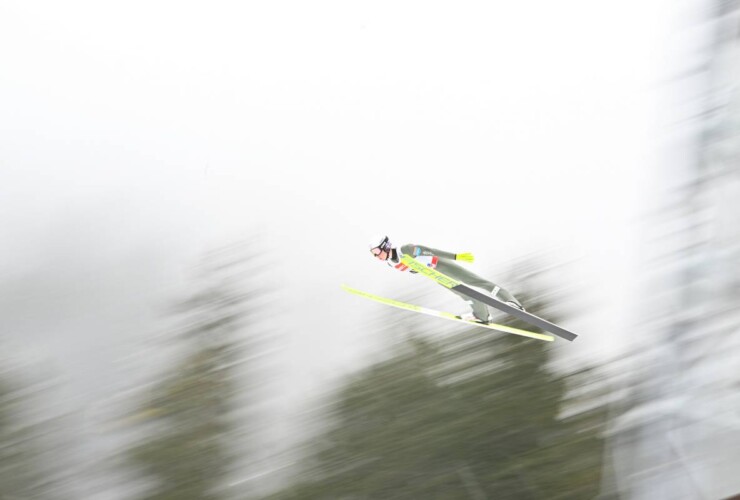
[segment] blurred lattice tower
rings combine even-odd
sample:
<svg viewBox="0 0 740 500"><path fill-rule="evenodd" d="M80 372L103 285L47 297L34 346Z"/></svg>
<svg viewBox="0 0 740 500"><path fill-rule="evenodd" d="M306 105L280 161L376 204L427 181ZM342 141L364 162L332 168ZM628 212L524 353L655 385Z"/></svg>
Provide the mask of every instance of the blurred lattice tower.
<svg viewBox="0 0 740 500"><path fill-rule="evenodd" d="M664 175L668 193L667 202L647 224L651 237L644 260L644 277L636 330L637 351L625 365L626 388L620 406L615 407L606 462L603 498L660 499L720 499L740 495L740 0L711 2L711 16L697 28L712 34L698 70L683 78L695 93L685 98L683 113L677 145L676 161Z"/></svg>

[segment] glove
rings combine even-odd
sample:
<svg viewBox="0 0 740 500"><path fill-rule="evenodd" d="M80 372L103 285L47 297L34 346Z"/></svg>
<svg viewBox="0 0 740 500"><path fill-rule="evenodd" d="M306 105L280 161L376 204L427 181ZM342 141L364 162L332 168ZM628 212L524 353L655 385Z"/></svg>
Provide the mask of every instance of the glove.
<svg viewBox="0 0 740 500"><path fill-rule="evenodd" d="M475 262L474 261L474 257L472 253L462 253L460 254L456 254L455 256L455 260L458 261L463 261L469 263Z"/></svg>

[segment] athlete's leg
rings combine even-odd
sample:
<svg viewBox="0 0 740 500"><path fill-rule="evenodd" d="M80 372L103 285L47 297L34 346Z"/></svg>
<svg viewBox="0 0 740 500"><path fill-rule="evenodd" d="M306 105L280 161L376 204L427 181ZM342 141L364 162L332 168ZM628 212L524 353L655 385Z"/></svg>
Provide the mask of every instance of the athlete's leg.
<svg viewBox="0 0 740 500"><path fill-rule="evenodd" d="M507 290L494 283L479 276L462 267L452 263L446 262L440 262L436 268L440 272L454 279L472 287L480 289L491 295L498 300L505 302L511 302L523 309L519 301ZM488 317L489 311L489 306L452 290L469 303L474 314L478 319L483 320Z"/></svg>
<svg viewBox="0 0 740 500"><path fill-rule="evenodd" d="M490 311L489 306L479 301L472 299L465 295L454 290L449 289L467 303L471 309L473 314L477 320L486 323L489 321L490 315Z"/></svg>

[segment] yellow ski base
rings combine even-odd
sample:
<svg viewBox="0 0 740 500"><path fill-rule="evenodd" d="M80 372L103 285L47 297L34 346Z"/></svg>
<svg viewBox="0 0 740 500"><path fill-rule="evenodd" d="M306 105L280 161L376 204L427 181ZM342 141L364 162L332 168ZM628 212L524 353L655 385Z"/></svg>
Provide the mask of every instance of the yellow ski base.
<svg viewBox="0 0 740 500"><path fill-rule="evenodd" d="M459 316L451 313L435 310L382 297L358 290L343 284L341 287L348 292L378 302L399 308L441 318L460 322L479 327L491 329L497 331L551 342L554 341L554 337L550 335L527 331L512 327L490 323L486 324L473 321L464 320Z"/></svg>

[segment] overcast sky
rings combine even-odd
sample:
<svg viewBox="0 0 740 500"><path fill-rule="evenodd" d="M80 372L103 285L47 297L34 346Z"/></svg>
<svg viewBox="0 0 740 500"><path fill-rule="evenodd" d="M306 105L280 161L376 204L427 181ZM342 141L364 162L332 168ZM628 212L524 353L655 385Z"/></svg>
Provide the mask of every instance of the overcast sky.
<svg viewBox="0 0 740 500"><path fill-rule="evenodd" d="M648 174L655 163L656 105L668 54L669 2L568 0L556 2L185 2L7 1L0 2L0 212L3 327L21 350L40 350L63 367L70 362L104 373L109 361L127 353L121 346L139 339L187 281L190 268L205 250L258 234L283 305L275 321L286 334L284 349L298 359L313 349L305 374L320 378L336 364L342 371L373 340L363 328L382 307L341 292L340 283L400 299L411 282L369 258L368 246L387 233L397 244L413 242L476 255L475 271L488 275L525 256L543 252L572 269L567 285L584 295L584 314L567 325L582 333L575 350L607 355L620 348L637 215L652 189ZM465 305L450 294L448 309L460 313Z"/></svg>

